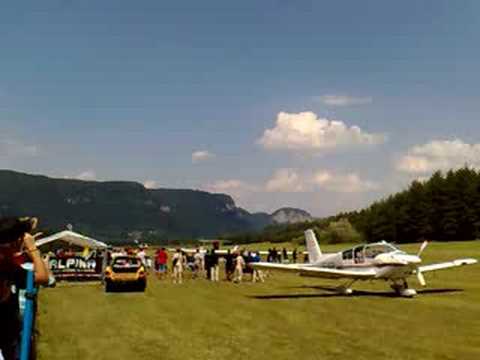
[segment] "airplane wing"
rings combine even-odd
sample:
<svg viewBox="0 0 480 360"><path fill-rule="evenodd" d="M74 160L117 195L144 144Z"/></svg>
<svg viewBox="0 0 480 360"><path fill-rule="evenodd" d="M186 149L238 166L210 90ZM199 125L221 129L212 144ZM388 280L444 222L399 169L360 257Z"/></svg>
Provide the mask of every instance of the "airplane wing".
<svg viewBox="0 0 480 360"><path fill-rule="evenodd" d="M376 274L375 270L371 268L345 269L337 269L301 264L281 264L273 263L259 262L250 264L255 268L265 270L271 270L288 272L297 273L303 276L326 278L335 279L341 278L358 279L367 279L374 278Z"/></svg>
<svg viewBox="0 0 480 360"><path fill-rule="evenodd" d="M459 259L447 262L428 265L418 267L419 271L423 273L433 271L445 269L453 267L455 267L474 264L477 263L477 259L467 258L465 259Z"/></svg>

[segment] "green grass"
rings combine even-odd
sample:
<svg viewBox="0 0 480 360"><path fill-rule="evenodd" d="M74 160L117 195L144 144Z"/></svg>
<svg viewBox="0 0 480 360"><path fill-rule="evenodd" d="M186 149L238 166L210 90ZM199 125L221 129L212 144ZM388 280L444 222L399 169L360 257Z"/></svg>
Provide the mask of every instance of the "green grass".
<svg viewBox="0 0 480 360"><path fill-rule="evenodd" d="M174 285L168 280L159 281L151 275L146 293L121 293L105 294L101 285L73 285L41 290L39 301L39 360L68 359L249 359L410 359L480 359L480 264L471 266L426 274L427 289L440 290L421 294L413 299L388 297L390 290L387 283L357 283L354 288L368 292L348 297L338 296L314 286L338 284L331 281L299 277L288 274L275 274L263 284L246 283L239 285L223 282L215 284L202 280L188 280L182 285ZM464 257L480 258L480 241L452 243L432 243L423 254L424 262L428 263ZM417 252L419 245L408 245L401 248L413 253ZM325 246L323 250L336 250L344 246ZM419 287L413 277L410 284Z"/></svg>

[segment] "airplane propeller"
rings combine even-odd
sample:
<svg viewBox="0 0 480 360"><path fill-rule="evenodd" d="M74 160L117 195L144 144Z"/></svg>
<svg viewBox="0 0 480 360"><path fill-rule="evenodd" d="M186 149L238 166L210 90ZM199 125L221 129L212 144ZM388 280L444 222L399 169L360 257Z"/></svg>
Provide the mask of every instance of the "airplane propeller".
<svg viewBox="0 0 480 360"><path fill-rule="evenodd" d="M417 254L417 256L421 257L420 256L425 249L428 245L428 241L424 241L421 246Z"/></svg>
<svg viewBox="0 0 480 360"><path fill-rule="evenodd" d="M421 286L426 286L426 282L424 277L422 273L418 268L416 271L417 279Z"/></svg>
<svg viewBox="0 0 480 360"><path fill-rule="evenodd" d="M424 277L422 273L418 267L416 270L416 273L417 279L421 286L426 286L426 282ZM421 257L420 256L428 245L428 241L424 241L421 246L417 254L418 257Z"/></svg>

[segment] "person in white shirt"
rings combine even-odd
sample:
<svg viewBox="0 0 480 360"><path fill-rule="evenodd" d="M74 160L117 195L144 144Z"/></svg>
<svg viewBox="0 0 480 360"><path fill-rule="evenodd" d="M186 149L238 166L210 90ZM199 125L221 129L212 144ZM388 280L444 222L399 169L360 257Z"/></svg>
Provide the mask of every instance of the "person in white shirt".
<svg viewBox="0 0 480 360"><path fill-rule="evenodd" d="M142 263L145 267L147 266L146 261L146 253L144 249L142 247L137 254L137 255L140 259Z"/></svg>
<svg viewBox="0 0 480 360"><path fill-rule="evenodd" d="M184 257L180 249L177 249L176 253L174 254L172 258L173 276L173 283L176 283L181 284L183 280L184 261L185 261Z"/></svg>
<svg viewBox="0 0 480 360"><path fill-rule="evenodd" d="M199 249L196 249L196 252L194 256L195 271L194 276L195 278L200 276L204 273L205 267L204 256Z"/></svg>
<svg viewBox="0 0 480 360"><path fill-rule="evenodd" d="M235 267L234 278L234 282L238 282L238 283L242 282L243 272L243 270L245 266L245 261L243 257L238 253L235 259Z"/></svg>
<svg viewBox="0 0 480 360"><path fill-rule="evenodd" d="M256 281L264 282L264 276L262 271L258 269L253 269L252 276L252 282L258 282ZM252 253L251 256L252 263L259 262L261 261L261 258L259 253Z"/></svg>

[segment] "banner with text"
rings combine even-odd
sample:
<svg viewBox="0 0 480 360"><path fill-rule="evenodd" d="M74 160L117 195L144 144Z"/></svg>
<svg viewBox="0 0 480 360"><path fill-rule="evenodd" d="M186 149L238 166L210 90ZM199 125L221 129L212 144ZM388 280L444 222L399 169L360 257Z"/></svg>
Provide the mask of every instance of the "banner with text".
<svg viewBox="0 0 480 360"><path fill-rule="evenodd" d="M103 259L102 257L90 258L89 259L76 255L71 256L57 257L51 257L49 260L49 267L55 278L59 280L63 279L68 280L77 280L100 279L102 276L102 265Z"/></svg>

